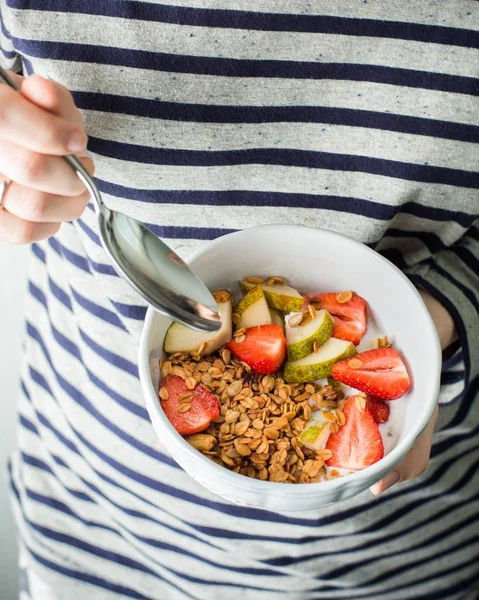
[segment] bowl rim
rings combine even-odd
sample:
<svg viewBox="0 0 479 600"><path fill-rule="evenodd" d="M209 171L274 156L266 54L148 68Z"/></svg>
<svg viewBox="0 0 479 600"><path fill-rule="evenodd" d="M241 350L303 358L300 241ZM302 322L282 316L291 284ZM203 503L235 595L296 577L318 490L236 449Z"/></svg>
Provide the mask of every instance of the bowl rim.
<svg viewBox="0 0 479 600"><path fill-rule="evenodd" d="M208 472L208 477L223 479L223 483L243 491L246 487L249 492L283 497L300 495L315 496L322 490L326 493L339 489L365 478L377 481L387 472L393 470L406 455L425 428L432 417L439 394L442 356L438 333L430 315L417 289L402 271L386 258L364 244L340 233L324 229L299 225L279 224L260 225L230 233L213 240L192 253L185 262L189 265L226 239L239 238L247 235L282 229L282 235L287 235L286 230L300 233L305 230L314 230L320 235L350 245L358 251L370 254L376 260L387 265L393 274L398 277L412 295L424 320L424 328L421 333L431 343L431 368L437 377L430 377L428 383L429 394L424 394L431 398L429 405L416 429L411 429L397 445L381 460L366 468L344 476L300 486L253 479L225 468L206 458L186 441L174 428L162 410L152 383L148 345L153 322L159 313L151 305L147 311L139 345L139 372L143 393L152 401L147 403L148 413L151 407L160 423L167 438L165 445L167 450L171 441L177 450L184 454L200 468L203 473ZM436 397L436 402L431 401Z"/></svg>

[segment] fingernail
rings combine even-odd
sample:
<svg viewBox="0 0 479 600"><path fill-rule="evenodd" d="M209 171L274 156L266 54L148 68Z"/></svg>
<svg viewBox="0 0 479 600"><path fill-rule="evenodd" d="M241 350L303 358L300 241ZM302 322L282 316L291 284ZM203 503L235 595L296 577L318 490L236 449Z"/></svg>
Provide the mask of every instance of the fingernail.
<svg viewBox="0 0 479 600"><path fill-rule="evenodd" d="M391 487L399 481L400 475L398 471L392 471L381 480L370 488L371 492L375 495L378 495Z"/></svg>
<svg viewBox="0 0 479 600"><path fill-rule="evenodd" d="M86 137L82 132L76 131L71 134L69 139L67 143L67 147L70 152L78 152L84 149L86 144Z"/></svg>

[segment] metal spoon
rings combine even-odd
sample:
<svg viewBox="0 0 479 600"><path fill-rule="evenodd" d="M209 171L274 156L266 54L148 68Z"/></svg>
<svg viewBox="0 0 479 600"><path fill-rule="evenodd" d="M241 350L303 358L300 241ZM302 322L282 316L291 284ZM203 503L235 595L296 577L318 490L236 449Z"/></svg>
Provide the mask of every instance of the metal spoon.
<svg viewBox="0 0 479 600"><path fill-rule="evenodd" d="M203 282L194 274L177 254L140 222L119 212L108 209L104 204L96 184L75 156L69 155L62 157L73 169L91 194L98 219L101 243L111 260L116 271L122 277L144 298L161 313L192 328L204 331L217 331L221 325L221 318L217 310L216 302ZM20 89L5 70L0 67L0 80L20 93Z"/></svg>

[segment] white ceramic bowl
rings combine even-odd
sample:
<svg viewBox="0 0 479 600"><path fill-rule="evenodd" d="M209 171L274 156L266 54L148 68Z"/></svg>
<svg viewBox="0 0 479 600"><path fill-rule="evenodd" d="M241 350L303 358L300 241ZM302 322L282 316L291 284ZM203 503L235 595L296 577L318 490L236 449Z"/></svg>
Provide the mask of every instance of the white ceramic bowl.
<svg viewBox="0 0 479 600"><path fill-rule="evenodd" d="M139 361L140 376L150 418L161 443L190 476L210 491L234 503L281 512L304 511L349 498L366 490L393 469L407 453L430 419L438 398L441 363L441 352L436 330L418 292L405 276L387 260L366 246L339 234L324 230L288 225L272 225L252 228L221 237L194 254L188 262L211 290L222 288L236 289L238 279L248 275L281 275L302 292L353 290L366 299L374 316L371 327L388 335L405 359L413 382L411 390L402 399L393 401L402 403L402 418L397 428L397 439L394 448L379 462L361 471L325 482L293 485L256 480L237 474L210 461L188 444L175 430L166 417L158 400L160 375L158 359L163 356L163 339L171 321L150 308L147 314L140 346Z"/></svg>

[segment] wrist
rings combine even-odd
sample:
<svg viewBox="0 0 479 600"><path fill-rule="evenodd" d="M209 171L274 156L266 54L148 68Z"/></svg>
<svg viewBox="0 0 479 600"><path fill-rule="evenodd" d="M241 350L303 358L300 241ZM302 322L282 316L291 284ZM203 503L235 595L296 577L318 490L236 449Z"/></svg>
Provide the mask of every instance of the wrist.
<svg viewBox="0 0 479 600"><path fill-rule="evenodd" d="M432 295L428 292L422 289L418 289L419 292L429 312L438 332L439 337L442 350L444 350L450 346L458 337L456 326L454 320L443 304L442 304Z"/></svg>

